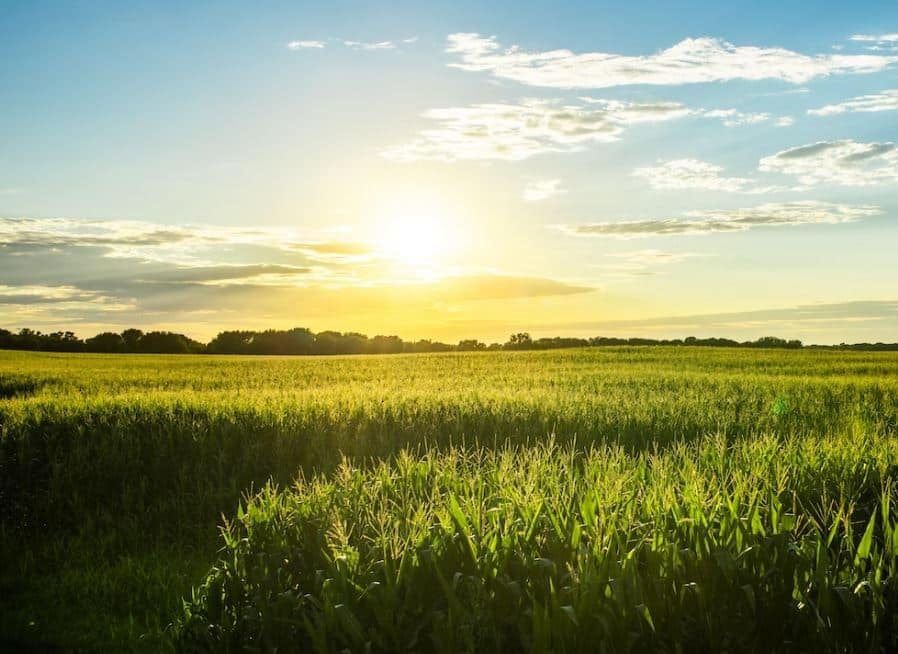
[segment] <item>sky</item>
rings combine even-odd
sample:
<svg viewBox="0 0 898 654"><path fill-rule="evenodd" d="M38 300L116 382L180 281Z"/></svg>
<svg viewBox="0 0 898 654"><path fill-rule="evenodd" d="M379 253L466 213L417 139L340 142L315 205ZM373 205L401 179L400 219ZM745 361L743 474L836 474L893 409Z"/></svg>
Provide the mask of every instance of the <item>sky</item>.
<svg viewBox="0 0 898 654"><path fill-rule="evenodd" d="M418 338L504 340L515 331L540 336L722 336L744 339L773 335L818 343L898 340L898 3L890 2L648 2L51 2L6 0L0 11L0 327L74 331L82 336L134 326L178 331L205 341L221 330L304 327Z"/></svg>

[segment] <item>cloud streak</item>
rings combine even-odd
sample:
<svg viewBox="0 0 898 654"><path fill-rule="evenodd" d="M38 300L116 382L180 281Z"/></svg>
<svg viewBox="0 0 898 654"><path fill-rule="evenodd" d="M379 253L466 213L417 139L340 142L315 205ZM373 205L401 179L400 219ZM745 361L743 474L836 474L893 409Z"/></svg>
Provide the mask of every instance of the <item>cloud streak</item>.
<svg viewBox="0 0 898 654"><path fill-rule="evenodd" d="M287 43L287 48L295 51L309 49L322 49L326 47L326 43L324 41L316 40L294 40Z"/></svg>
<svg viewBox="0 0 898 654"><path fill-rule="evenodd" d="M494 36L484 36L477 33L455 33L448 36L447 52L458 56L458 60L448 65L462 70L489 73L498 78L511 80L531 86L555 88L603 88L627 85L676 85L737 80L762 80L773 79L796 84L805 83L815 78L838 74L879 72L898 61L895 56L825 54L807 55L781 48L766 48L751 46L737 46L717 38L689 38L655 54L636 56L599 52L577 54L567 49L529 52L516 45L504 48Z"/></svg>
<svg viewBox="0 0 898 654"><path fill-rule="evenodd" d="M423 116L437 122L437 127L422 130L415 141L386 150L381 154L386 158L398 161L436 160L445 161L493 159L519 161L545 152L568 152L580 150L588 143L606 143L618 140L626 129L635 124L664 122L690 115L690 110L677 102L655 102L637 103L601 100L590 100L588 104L575 105L543 100L527 100L517 104L497 103L429 110Z"/></svg>
<svg viewBox="0 0 898 654"><path fill-rule="evenodd" d="M346 40L342 43L347 47L356 50L370 51L387 50L392 50L396 48L396 44L391 41L371 42L363 42L351 40Z"/></svg>
<svg viewBox="0 0 898 654"><path fill-rule="evenodd" d="M828 105L815 109L807 110L808 115L827 116L848 113L867 113L898 110L898 89L892 89L873 94L858 96L842 102Z"/></svg>
<svg viewBox="0 0 898 654"><path fill-rule="evenodd" d="M76 220L64 218L0 218L0 246L13 251L62 248L103 248L109 256L198 265L202 262L198 254L224 246L253 246L288 252L301 253L309 258L323 262L364 258L374 253L371 246L363 243L307 240L288 230L249 228L232 228L220 226L165 226L139 221L109 220Z"/></svg>
<svg viewBox="0 0 898 654"><path fill-rule="evenodd" d="M867 205L850 205L811 201L799 201L783 203L767 203L751 208L693 211L684 213L682 218L667 218L596 222L576 225L560 225L555 227L573 236L626 239L741 232L760 227L775 227L848 223L879 214L879 207Z"/></svg>
<svg viewBox="0 0 898 654"><path fill-rule="evenodd" d="M692 158L680 159L660 162L657 166L636 168L631 175L639 178L646 179L654 189L673 190L698 189L731 192L744 192L747 186L753 183L752 179L737 177L727 177L722 175L723 167Z"/></svg>
<svg viewBox="0 0 898 654"><path fill-rule="evenodd" d="M653 249L646 249L617 253L613 253L606 256L611 259L595 266L601 271L602 278L634 278L660 275L659 267L680 263L695 257L707 256L689 252L670 252Z"/></svg>
<svg viewBox="0 0 898 654"><path fill-rule="evenodd" d="M525 202L535 202L542 201L566 192L562 185L561 179L544 179L542 180L534 180L527 184L523 191L522 196Z"/></svg>
<svg viewBox="0 0 898 654"><path fill-rule="evenodd" d="M164 271L151 273L144 275L138 274L137 279L142 282L155 282L181 284L185 283L216 284L231 282L236 283L241 283L247 280L263 277L269 278L273 277L303 275L310 273L312 269L308 267L272 264L231 264L227 265L179 267Z"/></svg>
<svg viewBox="0 0 898 654"><path fill-rule="evenodd" d="M549 277L470 268L434 268L434 276L421 277L359 243L303 239L289 232L266 228L248 229L182 226L170 227L134 221L81 221L66 219L0 219L0 317L5 327L85 324L118 328L125 325L207 325L196 329L213 332L226 322L268 327L302 322L332 327L335 314L343 324L358 329L374 321L402 324L421 319L440 324L464 311L483 311L471 305L482 301L501 302L530 298L564 297L592 291L591 287Z"/></svg>
<svg viewBox="0 0 898 654"><path fill-rule="evenodd" d="M735 109L717 109L705 111L702 115L709 118L719 118L725 127L736 127L746 125L756 124L768 121L772 118L769 113L749 113L741 112Z"/></svg>
<svg viewBox="0 0 898 654"><path fill-rule="evenodd" d="M821 184L835 184L843 186L867 186L898 181L898 146L890 142L859 143L852 140L822 141L821 142L790 148L761 159L759 163L759 171L776 172L797 177L802 184L809 187Z"/></svg>
<svg viewBox="0 0 898 654"><path fill-rule="evenodd" d="M894 43L898 43L898 33L891 33L887 34L876 35L866 34L856 34L851 36L849 40L857 42Z"/></svg>
<svg viewBox="0 0 898 654"><path fill-rule="evenodd" d="M740 177L729 177L722 175L724 169L720 166L692 158L686 158L668 161L659 161L657 166L636 168L633 172L633 176L646 179L655 190L703 190L750 194L762 194L792 190L798 190L779 186L759 186L757 180Z"/></svg>

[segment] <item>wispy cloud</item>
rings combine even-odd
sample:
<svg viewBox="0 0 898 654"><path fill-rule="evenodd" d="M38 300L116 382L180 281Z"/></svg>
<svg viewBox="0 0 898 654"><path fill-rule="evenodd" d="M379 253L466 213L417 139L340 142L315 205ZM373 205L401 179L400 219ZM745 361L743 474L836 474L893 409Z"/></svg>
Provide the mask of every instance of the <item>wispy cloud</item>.
<svg viewBox="0 0 898 654"><path fill-rule="evenodd" d="M898 147L893 143L859 143L852 140L824 141L783 150L760 160L759 169L768 172L777 172L797 177L802 184L809 187L824 183L848 186L867 186L898 181Z"/></svg>
<svg viewBox="0 0 898 654"><path fill-rule="evenodd" d="M704 111L703 115L710 118L719 118L726 127L735 127L745 125L755 124L768 121L772 116L768 113L749 113L741 112L735 109L717 109Z"/></svg>
<svg viewBox="0 0 898 654"><path fill-rule="evenodd" d="M369 245L364 243L333 241L311 242L303 242L287 241L282 244L284 248L299 251L314 257L323 257L327 258L336 257L340 258L345 257L364 257L373 254L373 248Z"/></svg>
<svg viewBox="0 0 898 654"><path fill-rule="evenodd" d="M634 278L658 275L662 273L658 268L683 262L694 257L708 256L690 252L670 252L653 249L644 249L605 255L610 259L594 266L601 271L602 278Z"/></svg>
<svg viewBox="0 0 898 654"><path fill-rule="evenodd" d="M326 47L326 43L324 41L316 40L294 40L287 43L287 48L291 50L316 49L321 49Z"/></svg>
<svg viewBox="0 0 898 654"><path fill-rule="evenodd" d="M878 35L872 34L855 34L850 37L850 41L861 42L890 43L898 43L898 33L890 33L888 34L882 34Z"/></svg>
<svg viewBox="0 0 898 654"><path fill-rule="evenodd" d="M788 116L774 117L770 113L762 112L742 112L732 108L727 109L698 110L694 114L710 118L715 118L720 120L724 126L732 128L748 125L753 125L768 122L773 120L773 124L777 127L785 127L794 124L794 119Z"/></svg>
<svg viewBox="0 0 898 654"><path fill-rule="evenodd" d="M167 228L151 223L136 221L84 221L68 219L0 218L0 279L18 281L21 297L36 295L30 288L42 287L41 296L49 298L53 288L56 299L85 300L66 279L72 276L71 270L78 270L78 276L100 286L86 288L85 294L115 289L120 293L175 293L174 287L219 286L285 286L325 284L336 288L350 286L393 286L422 281L397 276L391 262L379 258L367 243L307 240L285 230L184 226ZM498 288L532 288L537 294L567 288L563 283L493 271L446 269L437 277L456 281L445 283L446 288L468 287L473 279L489 280L494 294ZM57 260L60 270L48 269L43 262ZM5 256L16 252L26 256Z"/></svg>
<svg viewBox="0 0 898 654"><path fill-rule="evenodd" d="M346 40L342 43L347 47L357 50L373 51L382 50L392 50L396 48L396 44L392 41L370 42L363 42L351 40Z"/></svg>
<svg viewBox="0 0 898 654"><path fill-rule="evenodd" d="M81 289L67 283L61 283L57 285L43 285L31 284L16 286L0 284L0 304L5 318L14 316L26 319L31 316L40 316L48 314L67 316L71 313L87 309L94 313L102 314L126 311L134 308L134 302L129 298L119 298L93 290Z"/></svg>
<svg viewBox="0 0 898 654"><path fill-rule="evenodd" d="M555 101L527 100L517 104L498 103L429 110L423 116L438 123L437 127L421 131L417 139L407 144L391 148L382 153L387 158L400 161L433 160L447 161L481 159L521 160L545 152L567 152L581 149L587 142L609 142L617 140L628 126L639 123L662 122L689 115L690 110L679 103L671 102L636 103L600 100L593 100L587 105L568 105Z"/></svg>
<svg viewBox="0 0 898 654"><path fill-rule="evenodd" d="M873 94L858 96L842 102L828 105L815 109L810 109L807 113L811 115L824 116L859 112L866 113L898 110L898 89L892 89Z"/></svg>
<svg viewBox="0 0 898 654"><path fill-rule="evenodd" d="M225 264L227 265L176 267L166 270L147 273L137 273L138 281L178 284L204 284L241 283L252 278L257 284L259 278L286 277L309 274L312 269L307 267L271 264Z"/></svg>
<svg viewBox="0 0 898 654"><path fill-rule="evenodd" d="M522 195L524 200L528 202L535 202L545 200L555 196L566 192L560 179L544 179L540 180L534 180L528 183L525 187Z"/></svg>
<svg viewBox="0 0 898 654"><path fill-rule="evenodd" d="M761 186L756 179L723 176L723 167L692 158L686 158L668 161L659 161L657 166L636 168L632 175L647 180L653 188L663 190L680 190L695 189L750 194L761 194L803 189L768 185Z"/></svg>
<svg viewBox="0 0 898 654"><path fill-rule="evenodd" d="M864 49L871 52L898 52L898 33L885 33L883 34L856 34L851 36L849 40L863 45Z"/></svg>
<svg viewBox="0 0 898 654"><path fill-rule="evenodd" d="M353 50L366 51L374 51L393 50L397 49L397 43L393 41L389 40L374 42L370 42L346 39L341 41L331 39L332 42L342 43L342 45ZM288 49L293 50L323 49L328 45L327 41L319 40L294 40L287 44ZM418 36L412 36L399 41L399 43L406 44L413 44L418 40Z"/></svg>
<svg viewBox="0 0 898 654"><path fill-rule="evenodd" d="M28 326L41 328L76 325L119 329L130 324L214 333L225 324L263 327L295 325L297 306L302 308L303 323L318 328L334 326L334 315L349 328L363 329L373 321L395 327L417 319L437 326L468 311L483 311L470 305L483 301L502 302L534 297L563 297L592 291L591 286L546 276L465 267L437 268L435 276L413 276L371 251L365 244L305 239L286 231L264 228L240 230L224 227L165 226L135 221L81 221L66 219L0 219L0 314L6 327Z"/></svg>
<svg viewBox="0 0 898 654"><path fill-rule="evenodd" d="M753 180L740 177L728 177L721 175L724 169L720 166L692 158L680 159L660 162L657 166L636 168L633 172L633 176L646 179L653 188L665 190L699 189L732 192L743 192L749 185L753 184Z"/></svg>
<svg viewBox="0 0 898 654"><path fill-rule="evenodd" d="M678 263L694 257L705 256L696 253L684 252L668 252L654 249L639 250L612 254L611 256L625 261L630 263L639 264L647 266L652 265Z"/></svg>
<svg viewBox="0 0 898 654"><path fill-rule="evenodd" d="M823 76L850 73L870 73L880 71L898 61L895 56L826 54L807 55L781 48L767 48L752 46L737 46L720 39L703 37L686 39L667 49L651 55L631 56L613 53L595 52L578 54L566 49L529 52L518 46L502 47L495 36L485 36L475 33L455 33L448 36L447 52L460 58L449 66L469 71L487 72L498 78L507 79L534 86L558 88L600 88L636 84L669 85L736 80L754 80L775 79L798 84Z"/></svg>
<svg viewBox="0 0 898 654"><path fill-rule="evenodd" d="M362 258L372 254L372 247L365 243L334 241L321 241L306 239L291 231L271 228L231 228L220 226L164 226L149 222L117 220L78 220L63 218L0 218L0 247L24 249L98 248L111 257L143 259L149 261L165 261L176 264L203 265L205 256L212 256L223 247L246 246L301 253L312 260L325 261Z"/></svg>
<svg viewBox="0 0 898 654"><path fill-rule="evenodd" d="M26 304L55 303L90 300L94 301L99 297L96 293L80 289L68 284L63 284L55 286L39 285L30 285L12 286L0 284L0 304Z"/></svg>
<svg viewBox="0 0 898 654"><path fill-rule="evenodd" d="M503 299L568 295L590 292L595 289L548 278L497 274L471 274L459 276L447 277L439 282L431 291L434 297L444 301Z"/></svg>
<svg viewBox="0 0 898 654"><path fill-rule="evenodd" d="M775 227L803 225L848 223L881 213L878 207L866 205L857 206L813 201L800 201L784 203L769 203L750 208L692 211L684 213L682 218L667 218L598 222L575 225L560 225L555 227L571 235L625 239L648 237L706 234L720 232L741 232L758 227Z"/></svg>

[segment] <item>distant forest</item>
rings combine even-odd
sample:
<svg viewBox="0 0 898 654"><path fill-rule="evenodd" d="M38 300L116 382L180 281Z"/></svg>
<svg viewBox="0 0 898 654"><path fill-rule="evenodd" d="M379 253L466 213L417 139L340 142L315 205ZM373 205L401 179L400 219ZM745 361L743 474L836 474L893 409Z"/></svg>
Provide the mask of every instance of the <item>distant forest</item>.
<svg viewBox="0 0 898 654"><path fill-rule="evenodd" d="M429 340L405 341L397 336L378 335L371 338L359 333L328 331L315 333L305 328L257 331L224 331L205 344L178 333L159 331L144 332L138 329L127 329L120 333L105 332L86 339L79 338L71 331L47 333L25 328L17 332L0 329L0 349L64 352L130 353L293 355L382 354L464 351L535 350L603 346L711 346L715 347L792 349L807 348L839 349L869 351L898 351L898 343L863 343L826 346L816 345L804 346L801 341L768 336L752 341L739 341L723 338L706 338L664 339L607 337L573 338L567 337L533 338L527 333L514 333L506 342L489 344L473 339L461 340L456 345Z"/></svg>

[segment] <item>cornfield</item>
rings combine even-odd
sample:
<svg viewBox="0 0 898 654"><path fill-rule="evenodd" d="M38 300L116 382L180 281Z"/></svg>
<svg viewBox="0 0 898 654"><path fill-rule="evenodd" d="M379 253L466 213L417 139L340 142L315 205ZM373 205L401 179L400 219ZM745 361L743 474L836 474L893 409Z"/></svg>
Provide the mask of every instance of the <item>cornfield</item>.
<svg viewBox="0 0 898 654"><path fill-rule="evenodd" d="M314 652L845 651L891 651L898 648L896 577L898 510L898 356L888 353L611 347L560 351L306 358L67 355L0 352L0 491L2 498L1 643L42 643L97 650Z"/></svg>

